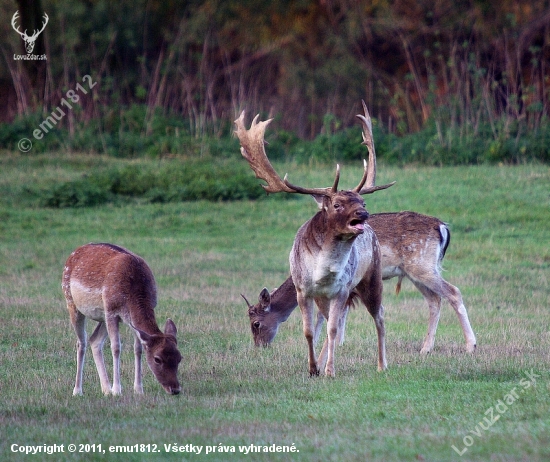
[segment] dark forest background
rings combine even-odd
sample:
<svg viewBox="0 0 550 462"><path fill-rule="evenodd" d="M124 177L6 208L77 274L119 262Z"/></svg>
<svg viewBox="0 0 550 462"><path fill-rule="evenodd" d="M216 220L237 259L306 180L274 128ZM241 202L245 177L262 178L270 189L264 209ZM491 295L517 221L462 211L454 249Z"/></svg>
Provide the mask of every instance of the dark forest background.
<svg viewBox="0 0 550 462"><path fill-rule="evenodd" d="M106 153L119 156L234 153L235 140L231 138L232 122L242 110L277 118L272 127L272 156L353 158L363 156L355 119L364 98L375 121L378 156L389 161L437 164L497 162L550 161L550 2L541 0L378 0L366 1L344 0L190 0L183 2L161 0L115 1L98 0L56 1L2 0L0 10L0 147L15 149L22 135L32 139L35 150L62 149ZM31 138L33 132L87 74L95 84L41 140ZM21 30L39 30L45 12L50 20L35 44L34 54L47 54L47 61L14 60L14 54L26 54L23 41L10 24L16 10Z"/></svg>

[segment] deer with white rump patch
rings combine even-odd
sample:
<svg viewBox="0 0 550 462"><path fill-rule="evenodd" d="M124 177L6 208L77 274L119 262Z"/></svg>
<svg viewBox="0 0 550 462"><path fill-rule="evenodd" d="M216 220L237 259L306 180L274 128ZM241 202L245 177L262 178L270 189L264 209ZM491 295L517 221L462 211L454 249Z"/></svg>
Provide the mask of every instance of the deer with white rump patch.
<svg viewBox="0 0 550 462"><path fill-rule="evenodd" d="M442 297L449 302L457 314L466 342L466 352L473 353L476 347L476 339L459 289L442 278L440 266L450 241L450 232L446 224L437 218L408 211L403 212L371 214L367 221L377 236L381 250L382 276L384 280L399 277L395 293L399 293L403 277L409 279L422 294L429 307L429 316L428 331L419 353L426 354L432 350L440 314ZM290 276L281 286L270 293L266 287L262 290L255 305L251 305L245 298L253 338L256 346L266 346L272 342L278 330L279 325L287 319L297 306L296 291ZM339 344L343 343L346 317L349 310L346 310L341 321L342 328L339 333ZM319 314L314 337L317 341L324 318Z"/></svg>
<svg viewBox="0 0 550 462"><path fill-rule="evenodd" d="M309 375L319 375L319 369L314 349L314 304L327 320L328 342L328 355L324 373L328 376L335 376L334 359L335 342L338 331L338 323L352 292L364 303L374 320L378 338L378 370L387 369L382 299L382 275L380 263L380 251L378 241L373 231L366 223L368 216L362 196L389 187L394 183L381 186L365 186L365 183L374 184L376 169L370 117L365 104L363 104L365 114L358 116L362 123L364 143L369 151L369 163L364 162L364 172L360 183L352 190L338 191L339 167L332 187L310 189L293 185L285 178L281 180L270 163L264 150L264 135L266 127L271 121L258 122L258 115L254 119L250 129L246 130L244 124L244 111L235 122L237 128L236 133L240 141L242 154L258 178L267 182L264 188L268 193L285 192L312 195L319 206L319 212L298 230L289 258L291 275L297 294L297 301L302 314L303 329L308 345Z"/></svg>
<svg viewBox="0 0 550 462"><path fill-rule="evenodd" d="M134 382L134 393L143 394L141 359L143 347L148 365L158 381L169 394L178 394L181 390L177 375L178 366L181 360L181 355L177 347L177 328L171 319L167 320L164 333L160 331L156 321L154 311L157 301L156 284L151 270L142 258L123 248L110 244L86 244L78 248L69 256L63 271L62 287L66 300L71 322L77 336L77 371L73 395L81 395L85 352L87 344L86 325L87 317L99 323L89 339L103 394L121 395L120 368L120 356L121 344L119 330L119 324L121 320L132 328L134 335L135 375ZM110 341L113 359L113 385L111 389L103 357L103 345L108 335Z"/></svg>

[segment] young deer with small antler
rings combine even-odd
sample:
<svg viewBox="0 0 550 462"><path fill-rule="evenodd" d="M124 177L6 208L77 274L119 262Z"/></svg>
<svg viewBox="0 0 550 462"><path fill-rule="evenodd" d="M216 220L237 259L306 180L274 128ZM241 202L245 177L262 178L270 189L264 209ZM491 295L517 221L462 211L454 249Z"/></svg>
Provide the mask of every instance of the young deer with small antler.
<svg viewBox="0 0 550 462"><path fill-rule="evenodd" d="M425 355L433 349L440 313L442 297L449 302L457 314L466 342L466 351L472 354L475 350L476 339L469 322L468 315L459 289L443 279L440 273L440 266L450 241L450 232L446 224L437 218L407 211L396 213L371 214L367 221L377 236L381 250L382 276L384 280L398 277L396 292L399 293L402 279L406 276L424 296L429 308L429 317L428 330L420 352ZM248 314L253 338L256 346L266 346L272 342L277 333L279 325L287 319L297 306L296 291L290 276L282 285L270 293L265 287L261 292L255 305L251 305L245 298L248 308ZM347 309L342 317L339 343L343 342ZM319 314L314 338L317 340L324 317Z"/></svg>
<svg viewBox="0 0 550 462"><path fill-rule="evenodd" d="M71 322L77 336L77 372L73 395L81 395L85 352L87 343L86 326L86 319L90 318L100 323L89 338L103 394L121 395L120 368L120 352L121 346L119 330L120 320L129 325L134 333L135 376L134 383L134 393L143 393L141 361L142 348L145 348L147 363L158 381L169 394L178 394L181 390L177 375L177 371L181 358L176 339L177 329L172 320L167 320L164 333L160 331L155 319L154 308L157 302L156 284L151 270L142 258L121 247L110 244L89 244L79 247L69 257L63 270L62 287L66 300ZM105 366L103 354L103 345L108 335L110 340L113 359L113 387L111 387Z"/></svg>
<svg viewBox="0 0 550 462"><path fill-rule="evenodd" d="M385 339L382 299L382 277L379 245L375 234L366 223L368 216L362 196L389 187L394 183L381 186L373 186L376 172L375 157L370 118L366 106L363 101L364 115L358 116L362 123L364 143L369 150L369 163L364 162L364 173L359 185L352 190L338 191L339 171L338 165L333 187L309 189L293 185L285 178L281 180L270 163L264 150L264 135L266 127L271 121L258 122L258 115L254 119L250 129L246 130L244 124L244 111L235 122L237 128L236 133L240 141L242 154L258 178L267 182L264 188L268 193L285 192L312 195L320 208L319 212L298 230L289 258L291 275L297 294L297 301L302 313L303 329L308 345L309 375L319 375L319 368L313 345L314 329L314 304L327 320L328 342L328 354L325 370L327 376L335 376L334 361L335 342L338 331L338 322L352 293L363 302L374 319L378 338L378 370L386 370Z"/></svg>

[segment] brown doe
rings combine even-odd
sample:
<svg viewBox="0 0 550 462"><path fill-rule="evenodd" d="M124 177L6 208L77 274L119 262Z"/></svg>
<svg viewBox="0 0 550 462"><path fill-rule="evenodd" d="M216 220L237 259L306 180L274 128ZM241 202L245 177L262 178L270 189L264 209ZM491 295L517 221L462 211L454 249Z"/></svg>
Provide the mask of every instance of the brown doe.
<svg viewBox="0 0 550 462"><path fill-rule="evenodd" d="M134 382L134 393L143 393L141 361L143 347L148 365L158 381L169 394L178 394L181 390L177 375L178 366L181 360L181 355L177 347L177 328L171 319L167 320L164 333L160 331L156 321L154 311L157 301L156 284L151 270L142 258L123 248L110 244L86 244L78 248L69 256L63 271L62 287L66 300L71 322L77 336L77 371L73 395L81 395L85 352L87 344L86 325L87 317L99 323L89 339L103 394L121 395L120 368L120 356L121 344L119 330L119 324L121 320L132 328L134 335L135 375ZM110 341L113 359L113 385L111 389L103 357L103 345L108 335Z"/></svg>
<svg viewBox="0 0 550 462"><path fill-rule="evenodd" d="M449 302L457 314L466 342L466 352L473 353L476 347L476 339L459 289L442 278L440 266L450 241L450 232L446 224L437 218L408 211L396 213L371 214L367 221L377 236L381 250L382 276L384 280L399 277L395 292L399 293L403 277L409 279L423 295L429 307L429 317L428 330L420 352L425 355L433 349L440 313L442 297ZM248 306L248 314L253 338L256 346L266 346L272 342L276 335L279 325L287 319L297 306L296 291L290 276L281 286L270 293L266 288L262 289L256 304L252 305L245 299ZM316 344L324 318L319 314L314 339ZM339 344L343 342L347 310L341 322L343 328L339 332Z"/></svg>
<svg viewBox="0 0 550 462"><path fill-rule="evenodd" d="M270 164L264 149L264 136L266 127L271 121L258 122L258 115L254 119L250 129L246 130L244 124L244 111L235 122L237 128L236 133L240 141L242 154L258 178L267 182L264 188L268 193L285 192L312 195L318 204L320 210L298 230L289 258L292 279L297 295L297 301L302 313L303 329L308 345L309 375L319 375L319 368L314 349L314 304L327 320L328 350L325 371L326 376L335 376L334 361L335 342L338 331L338 323L350 296L356 296L364 303L374 320L378 338L378 370L387 369L385 349L385 333L382 300L382 276L379 245L375 234L366 223L368 216L362 196L393 185L373 186L376 173L375 157L370 118L366 106L363 101L364 115L358 116L362 123L364 143L369 150L369 163L364 162L364 172L361 181L354 189L338 191L339 167L332 187L311 189L293 185L285 178L281 179Z"/></svg>

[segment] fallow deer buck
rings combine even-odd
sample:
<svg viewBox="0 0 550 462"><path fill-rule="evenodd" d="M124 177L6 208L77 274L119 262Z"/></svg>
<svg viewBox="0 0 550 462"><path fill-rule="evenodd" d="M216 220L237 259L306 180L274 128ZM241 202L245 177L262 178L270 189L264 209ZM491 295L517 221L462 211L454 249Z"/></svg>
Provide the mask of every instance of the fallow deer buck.
<svg viewBox="0 0 550 462"><path fill-rule="evenodd" d="M429 317L428 330L420 352L425 355L433 349L440 313L442 298L446 299L454 309L460 322L465 339L467 352L474 353L476 346L476 339L469 322L467 312L459 289L443 279L440 273L440 266L450 241L450 232L446 224L437 218L412 212L371 214L367 221L377 236L381 250L382 276L384 280L398 277L396 293L399 293L403 277L409 279L423 295L429 307ZM265 287L261 292L255 305L251 305L247 300L249 320L254 341L256 346L266 346L272 342L277 333L279 325L287 319L297 306L296 290L290 276L282 285L270 293ZM314 339L316 344L324 318L319 313ZM339 343L343 342L347 310L342 316Z"/></svg>
<svg viewBox="0 0 550 462"><path fill-rule="evenodd" d="M360 183L352 190L338 191L339 169L337 165L335 180L331 188L305 188L293 185L285 178L281 180L270 163L264 150L264 132L271 119L258 123L258 115L254 119L250 129L246 130L244 124L244 110L235 122L237 128L236 133L240 141L242 154L258 178L267 182L263 186L267 193L285 192L312 195L318 204L320 210L298 230L289 258L291 275L297 294L297 301L302 313L303 329L308 345L309 375L319 375L319 369L314 349L314 304L327 320L328 342L328 354L325 370L327 376L335 376L334 363L335 342L338 331L338 322L352 293L364 303L374 320L378 338L378 370L387 369L382 299L382 277L379 245L375 234L366 223L368 216L362 196L389 187L394 183L381 186L365 186L366 182L374 184L376 170L370 118L364 102L365 115L357 116L362 120L364 142L369 152L369 163L364 162L364 172Z"/></svg>
<svg viewBox="0 0 550 462"><path fill-rule="evenodd" d="M66 300L71 322L77 336L77 371L73 395L81 395L85 352L87 344L86 325L87 317L99 323L89 339L103 394L121 395L120 368L120 356L121 344L119 330L119 324L121 320L132 328L134 335L135 375L134 382L134 393L143 394L141 359L143 347L148 365L158 381L169 394L178 394L181 390L177 375L178 366L181 360L181 355L177 347L177 328L171 319L167 320L164 333L160 331L156 321L154 311L157 301L156 284L151 270L142 258L123 248L110 244L86 244L78 248L69 256L63 271L62 287ZM110 340L113 359L113 387L111 388L103 357L103 345L108 335Z"/></svg>

